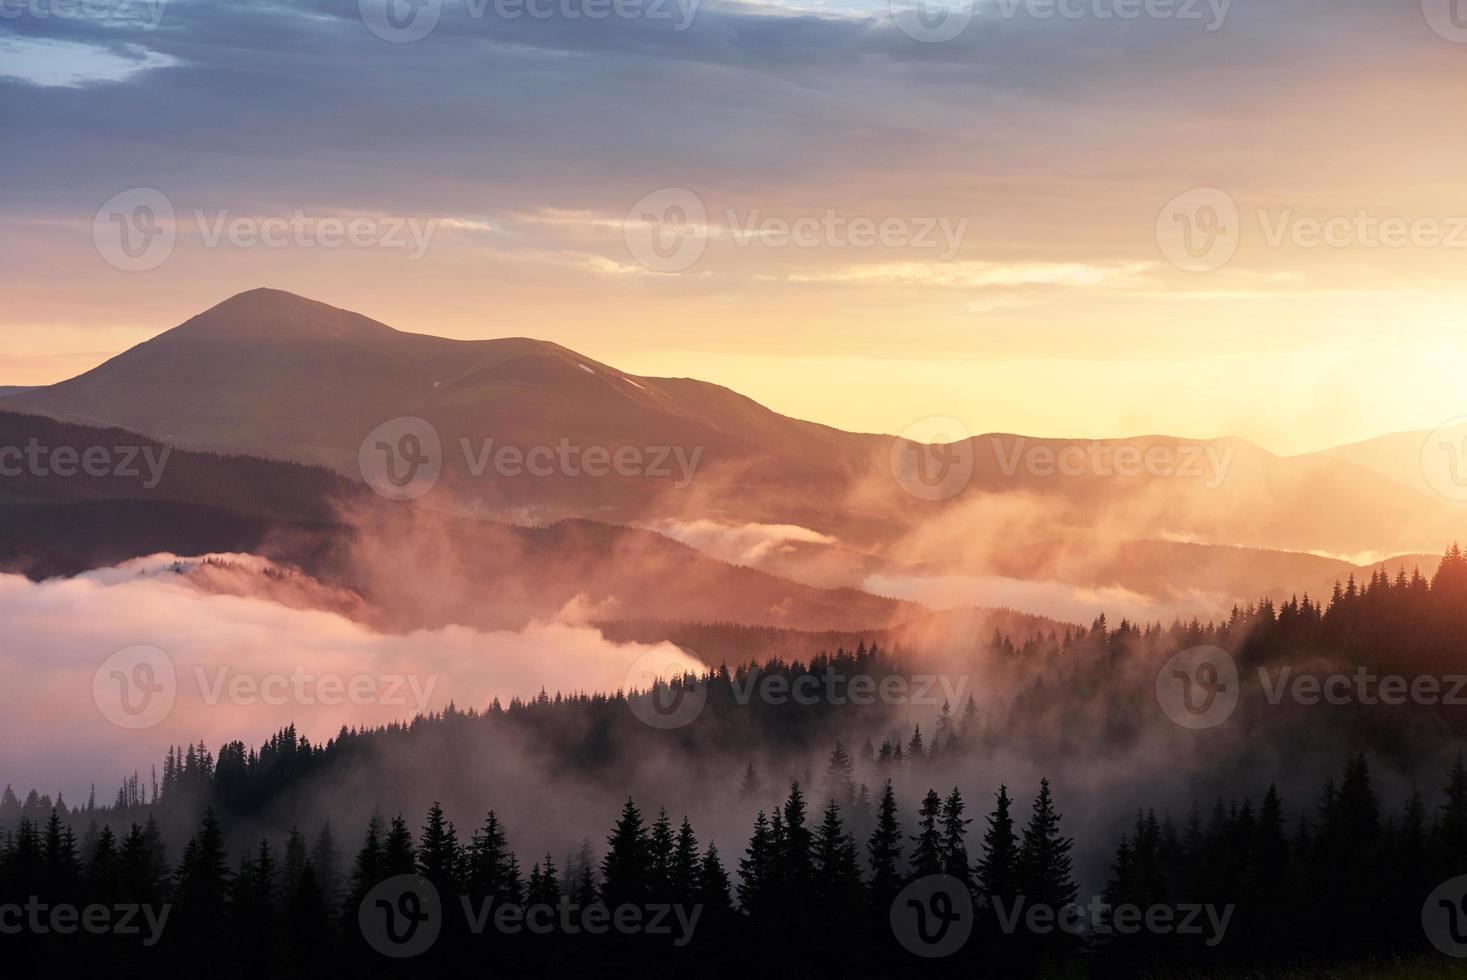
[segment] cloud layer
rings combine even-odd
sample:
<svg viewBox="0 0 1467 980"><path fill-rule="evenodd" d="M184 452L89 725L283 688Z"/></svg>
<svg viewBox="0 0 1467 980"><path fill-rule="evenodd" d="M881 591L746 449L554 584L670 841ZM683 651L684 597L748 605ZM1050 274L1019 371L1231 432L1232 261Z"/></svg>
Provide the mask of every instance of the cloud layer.
<svg viewBox="0 0 1467 980"><path fill-rule="evenodd" d="M610 643L594 629L557 622L536 623L519 632L484 632L456 626L397 635L378 634L335 613L285 606L263 597L207 594L170 569L174 556L156 556L72 579L33 583L19 576L0 575L0 617L8 626L0 645L0 670L10 692L0 724L0 783L64 792L70 803L82 802L92 781L106 799L123 773L147 772L171 744L207 743L211 750L236 737L254 745L290 722L314 741L324 741L345 726L382 724L455 703L462 708L487 706L491 699L532 698L543 689L612 691L644 683L647 672L703 668L676 647ZM115 676L162 686L171 668L172 710L149 705L137 686L123 690ZM145 728L118 725L120 697L144 712ZM140 647L155 649L143 674L137 658L107 661L118 652Z"/></svg>

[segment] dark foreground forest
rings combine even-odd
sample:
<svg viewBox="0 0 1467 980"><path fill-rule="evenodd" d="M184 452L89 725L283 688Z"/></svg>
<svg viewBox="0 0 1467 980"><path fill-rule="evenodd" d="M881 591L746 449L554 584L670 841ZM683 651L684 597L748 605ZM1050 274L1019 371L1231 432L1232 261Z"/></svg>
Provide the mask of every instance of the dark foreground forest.
<svg viewBox="0 0 1467 980"><path fill-rule="evenodd" d="M515 975L556 975L613 966L658 975L760 972L782 976L839 973L869 975L914 968L955 976L1166 976L1192 970L1391 963L1431 957L1436 947L1463 947L1467 870L1467 771L1459 760L1445 776L1442 804L1431 813L1417 795L1399 813L1382 810L1364 757L1350 761L1291 826L1277 790L1176 817L1145 810L1116 846L1111 876L1100 895L1082 896L1071 874L1071 841L1047 781L1024 806L1001 786L978 828L961 793L929 791L916 807L903 809L888 783L873 801L850 784L850 756L837 747L826 775L826 803L814 807L797 783L779 808L759 813L742 853L724 855L686 820L646 814L629 799L596 860L590 841L559 865L552 854L521 860L494 810L471 833L461 834L435 805L415 827L399 814L356 829L347 855L329 824L309 838L295 831L281 844L263 840L245 858L232 862L212 808L172 862L155 821L118 832L91 824L81 841L54 810L42 825L23 814L0 855L0 901L6 965L81 975L309 975L340 968L430 976L447 969L493 968ZM861 841L851 831L856 822L872 827Z"/></svg>
<svg viewBox="0 0 1467 980"><path fill-rule="evenodd" d="M973 695L910 727L889 705L778 704L735 697L754 668L718 669L646 693L555 696L433 716L315 744L287 728L256 750L239 743L171 749L157 779L128 778L111 804L72 806L34 792L0 796L0 947L7 969L102 975L315 975L327 970L431 976L452 968L544 976L603 969L672 974L1044 976L1241 976L1350 969L1365 975L1450 975L1467 954L1467 770L1460 755L1461 707L1445 695L1393 711L1369 700L1311 713L1305 699L1268 699L1268 670L1303 665L1437 677L1446 691L1467 624L1467 560L1454 547L1433 579L1406 575L1344 583L1327 602L1260 603L1219 624L1119 625L975 645L1015 682L1009 703L981 712ZM625 795L615 824L599 826L581 811L528 813L508 791L460 828L439 807L399 809L380 746L410 744L417 767L451 746L519 746L532 735L540 761L566 777L615 786L621 763L656 740L669 786L711 786L703 769L743 754L731 799L755 817L732 837L725 824L712 833L662 796ZM1006 752L1057 762L1081 740L1097 760L1162 732L1168 744L1208 745L1228 791L1189 800L1142 792L1109 802L1134 814L1121 833L1077 835L1064 788L1048 781L960 790ZM1151 687L1160 665L1180 649L1224 648L1240 668L1236 712L1211 732L1193 733L1161 719ZM340 770L364 767L381 781L371 816L269 830L306 788L328 786ZM858 651L757 667L769 677L901 676L901 656L861 645ZM1342 746L1327 765L1286 785L1248 773L1266 747ZM638 720L646 700L695 693L707 704L694 722L665 731ZM578 828L550 853L515 845L551 824ZM1083 853L1101 854L1105 874L1088 879L1077 867Z"/></svg>

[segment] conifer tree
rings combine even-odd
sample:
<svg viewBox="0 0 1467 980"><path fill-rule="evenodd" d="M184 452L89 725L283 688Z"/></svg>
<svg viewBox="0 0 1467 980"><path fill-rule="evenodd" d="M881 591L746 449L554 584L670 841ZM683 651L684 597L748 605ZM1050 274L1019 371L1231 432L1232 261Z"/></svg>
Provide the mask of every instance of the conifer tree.
<svg viewBox="0 0 1467 980"><path fill-rule="evenodd" d="M700 863L699 848L695 833L687 817L684 816L678 832L671 863L671 891L675 902L690 903L695 901L699 885L698 879Z"/></svg>
<svg viewBox="0 0 1467 980"><path fill-rule="evenodd" d="M943 871L943 837L939 822L942 810L942 798L933 790L929 789L922 802L919 812L919 833L911 838L915 845L912 857L912 874L917 877L939 874Z"/></svg>
<svg viewBox="0 0 1467 980"><path fill-rule="evenodd" d="M386 863L380 814L374 812L371 816L362 846L357 853L353 862L347 908L344 917L347 922L355 921L361 901L372 888L387 876L385 871Z"/></svg>
<svg viewBox="0 0 1467 980"><path fill-rule="evenodd" d="M323 899L328 909L337 909L342 899L341 855L336 845L330 822L323 823L313 845L309 861L313 865L319 884Z"/></svg>
<svg viewBox="0 0 1467 980"><path fill-rule="evenodd" d="M1043 904L1057 910L1073 902L1078 889L1072 878L1072 839L1063 837L1060 831L1060 814L1056 811L1048 779L1041 779L1040 791L1033 804L1030 819L1023 832L1018 860L1020 891L1034 904Z"/></svg>
<svg viewBox="0 0 1467 980"><path fill-rule="evenodd" d="M390 822L388 832L384 846L383 865L383 878L404 874L414 874L417 870L417 859L411 834L402 815L398 814Z"/></svg>
<svg viewBox="0 0 1467 980"><path fill-rule="evenodd" d="M468 868L469 878L468 884L472 893L480 897L494 897L502 900L506 897L509 857L505 833L495 811L490 809L487 814L484 826L473 834L469 848Z"/></svg>
<svg viewBox="0 0 1467 980"><path fill-rule="evenodd" d="M623 903L641 904L647 900L651 882L651 844L641 813L629 796L616 826L608 838L609 849L602 862L602 892L605 903L613 909Z"/></svg>
<svg viewBox="0 0 1467 980"><path fill-rule="evenodd" d="M675 836L665 808L660 808L658 815L648 834L648 854L649 868L648 889L649 897L655 901L667 901L671 895L675 841Z"/></svg>
<svg viewBox="0 0 1467 980"><path fill-rule="evenodd" d="M993 901L1002 903L1007 907L1019 892L1019 843L1011 813L1012 801L1005 786L1001 785L997 794L995 809L988 817L982 844L983 854L976 867L978 881L983 893Z"/></svg>
<svg viewBox="0 0 1467 980"><path fill-rule="evenodd" d="M956 785L943 803L941 814L942 840L942 871L971 886L971 867L966 842L967 827L972 821L963 817L966 806Z"/></svg>
<svg viewBox="0 0 1467 980"><path fill-rule="evenodd" d="M757 921L762 920L774 884L775 842L771 824L762 809L756 816L754 830L744 856L739 863L740 880L737 887L739 902L746 915Z"/></svg>
<svg viewBox="0 0 1467 980"><path fill-rule="evenodd" d="M435 801L430 808L420 836L417 854L417 868L420 874L435 886L442 895L450 895L457 891L456 875L460 864L459 844L453 824L445 819L441 805Z"/></svg>
<svg viewBox="0 0 1467 980"><path fill-rule="evenodd" d="M847 924L859 905L862 895L863 883L859 867L856 842L846 830L836 801L832 799L826 805L821 824L816 832L814 847L817 882L817 897L827 919L838 924Z"/></svg>
<svg viewBox="0 0 1467 980"><path fill-rule="evenodd" d="M702 904L715 919L726 919L732 912L729 877L722 863L716 844L710 841L701 861L699 872L697 901Z"/></svg>
<svg viewBox="0 0 1467 980"><path fill-rule="evenodd" d="M876 826L868 842L869 862L871 870L870 886L874 908L878 916L884 915L902 886L902 877L899 865L902 854L902 834L892 782L887 779L877 806Z"/></svg>

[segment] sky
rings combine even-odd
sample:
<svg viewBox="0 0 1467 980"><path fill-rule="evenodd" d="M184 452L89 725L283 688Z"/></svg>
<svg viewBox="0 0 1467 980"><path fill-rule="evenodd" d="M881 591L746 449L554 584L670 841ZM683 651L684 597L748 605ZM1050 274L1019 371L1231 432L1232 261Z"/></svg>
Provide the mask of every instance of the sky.
<svg viewBox="0 0 1467 980"><path fill-rule="evenodd" d="M0 384L47 384L78 373L236 293L262 285L291 290L412 331L458 337L539 336L636 374L691 376L726 384L782 412L858 431L900 432L922 417L954 417L969 429L1064 437L1241 435L1279 453L1302 452L1467 415L1459 372L1467 351L1467 115L1467 12L1454 0L979 0L974 6L805 0L300 0L0 0L0 132L9 178L0 185Z"/></svg>

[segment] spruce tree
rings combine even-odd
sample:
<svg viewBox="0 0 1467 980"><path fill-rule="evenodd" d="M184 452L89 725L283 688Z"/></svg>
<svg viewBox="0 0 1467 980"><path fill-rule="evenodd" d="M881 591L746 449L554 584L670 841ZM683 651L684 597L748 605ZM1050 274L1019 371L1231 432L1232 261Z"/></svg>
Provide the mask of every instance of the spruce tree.
<svg viewBox="0 0 1467 980"><path fill-rule="evenodd" d="M963 817L966 806L956 785L943 804L941 813L942 839L942 871L971 886L971 873L969 856L966 844L967 827L972 821Z"/></svg>
<svg viewBox="0 0 1467 980"><path fill-rule="evenodd" d="M856 842L846 830L836 801L832 799L826 804L821 824L815 834L814 850L817 880L816 896L827 920L840 925L848 924L851 917L858 908L862 897L863 883L859 867Z"/></svg>
<svg viewBox="0 0 1467 980"><path fill-rule="evenodd" d="M445 819L441 805L435 801L431 806L421 833L417 855L417 867L420 874L435 886L442 896L453 895L458 889L456 876L460 863L459 845L453 824Z"/></svg>
<svg viewBox="0 0 1467 980"><path fill-rule="evenodd" d="M874 908L878 916L884 915L902 886L902 876L899 866L902 854L902 834L892 782L887 779L877 806L876 826L868 842L869 860L871 871L870 886Z"/></svg>
<svg viewBox="0 0 1467 980"><path fill-rule="evenodd" d="M761 809L756 816L754 830L744 856L739 863L740 881L737 887L739 902L745 914L757 922L763 920L774 882L775 844L771 823Z"/></svg>
<svg viewBox="0 0 1467 980"><path fill-rule="evenodd" d="M1040 791L1033 804L1030 819L1023 832L1018 861L1020 888L1031 904L1043 904L1057 911L1073 902L1078 890L1072 878L1072 840L1061 835L1060 828L1061 815L1055 809L1049 781L1041 778Z"/></svg>
<svg viewBox="0 0 1467 980"><path fill-rule="evenodd" d="M609 849L602 862L602 893L605 903L613 909L624 903L642 904L647 901L651 880L650 840L640 812L629 796L616 826L608 838Z"/></svg>
<svg viewBox="0 0 1467 980"><path fill-rule="evenodd" d="M356 921L360 904L368 892L387 876L380 814L374 812L371 816L362 846L357 853L353 863L347 907L343 918L349 923Z"/></svg>
<svg viewBox="0 0 1467 980"><path fill-rule="evenodd" d="M417 869L416 851L411 834L402 815L398 813L390 822L384 848L384 877L416 873Z"/></svg>
<svg viewBox="0 0 1467 980"><path fill-rule="evenodd" d="M671 863L671 890L674 902L689 903L695 902L698 889L699 866L700 862L698 841L688 818L684 816L678 832Z"/></svg>
<svg viewBox="0 0 1467 980"><path fill-rule="evenodd" d="M648 894L651 901L669 901L671 895L675 844L675 836L665 808L660 808L658 815L648 834L648 855L649 867Z"/></svg>
<svg viewBox="0 0 1467 980"><path fill-rule="evenodd" d="M943 834L939 824L942 811L942 798L933 790L929 789L922 802L919 812L919 833L911 838L915 845L912 857L912 874L917 877L940 874L943 869Z"/></svg>
<svg viewBox="0 0 1467 980"><path fill-rule="evenodd" d="M503 900L506 896L508 871L508 851L505 833L495 811L489 810L484 826L473 834L469 848L469 857L467 862L469 879L467 883L471 893L481 898L492 897Z"/></svg>
<svg viewBox="0 0 1467 980"><path fill-rule="evenodd" d="M978 883L983 893L992 901L1003 903L1006 908L1019 892L1019 844L1011 813L1012 801L1005 786L1001 785L996 797L995 809L988 817L982 844L983 853L976 867Z"/></svg>

